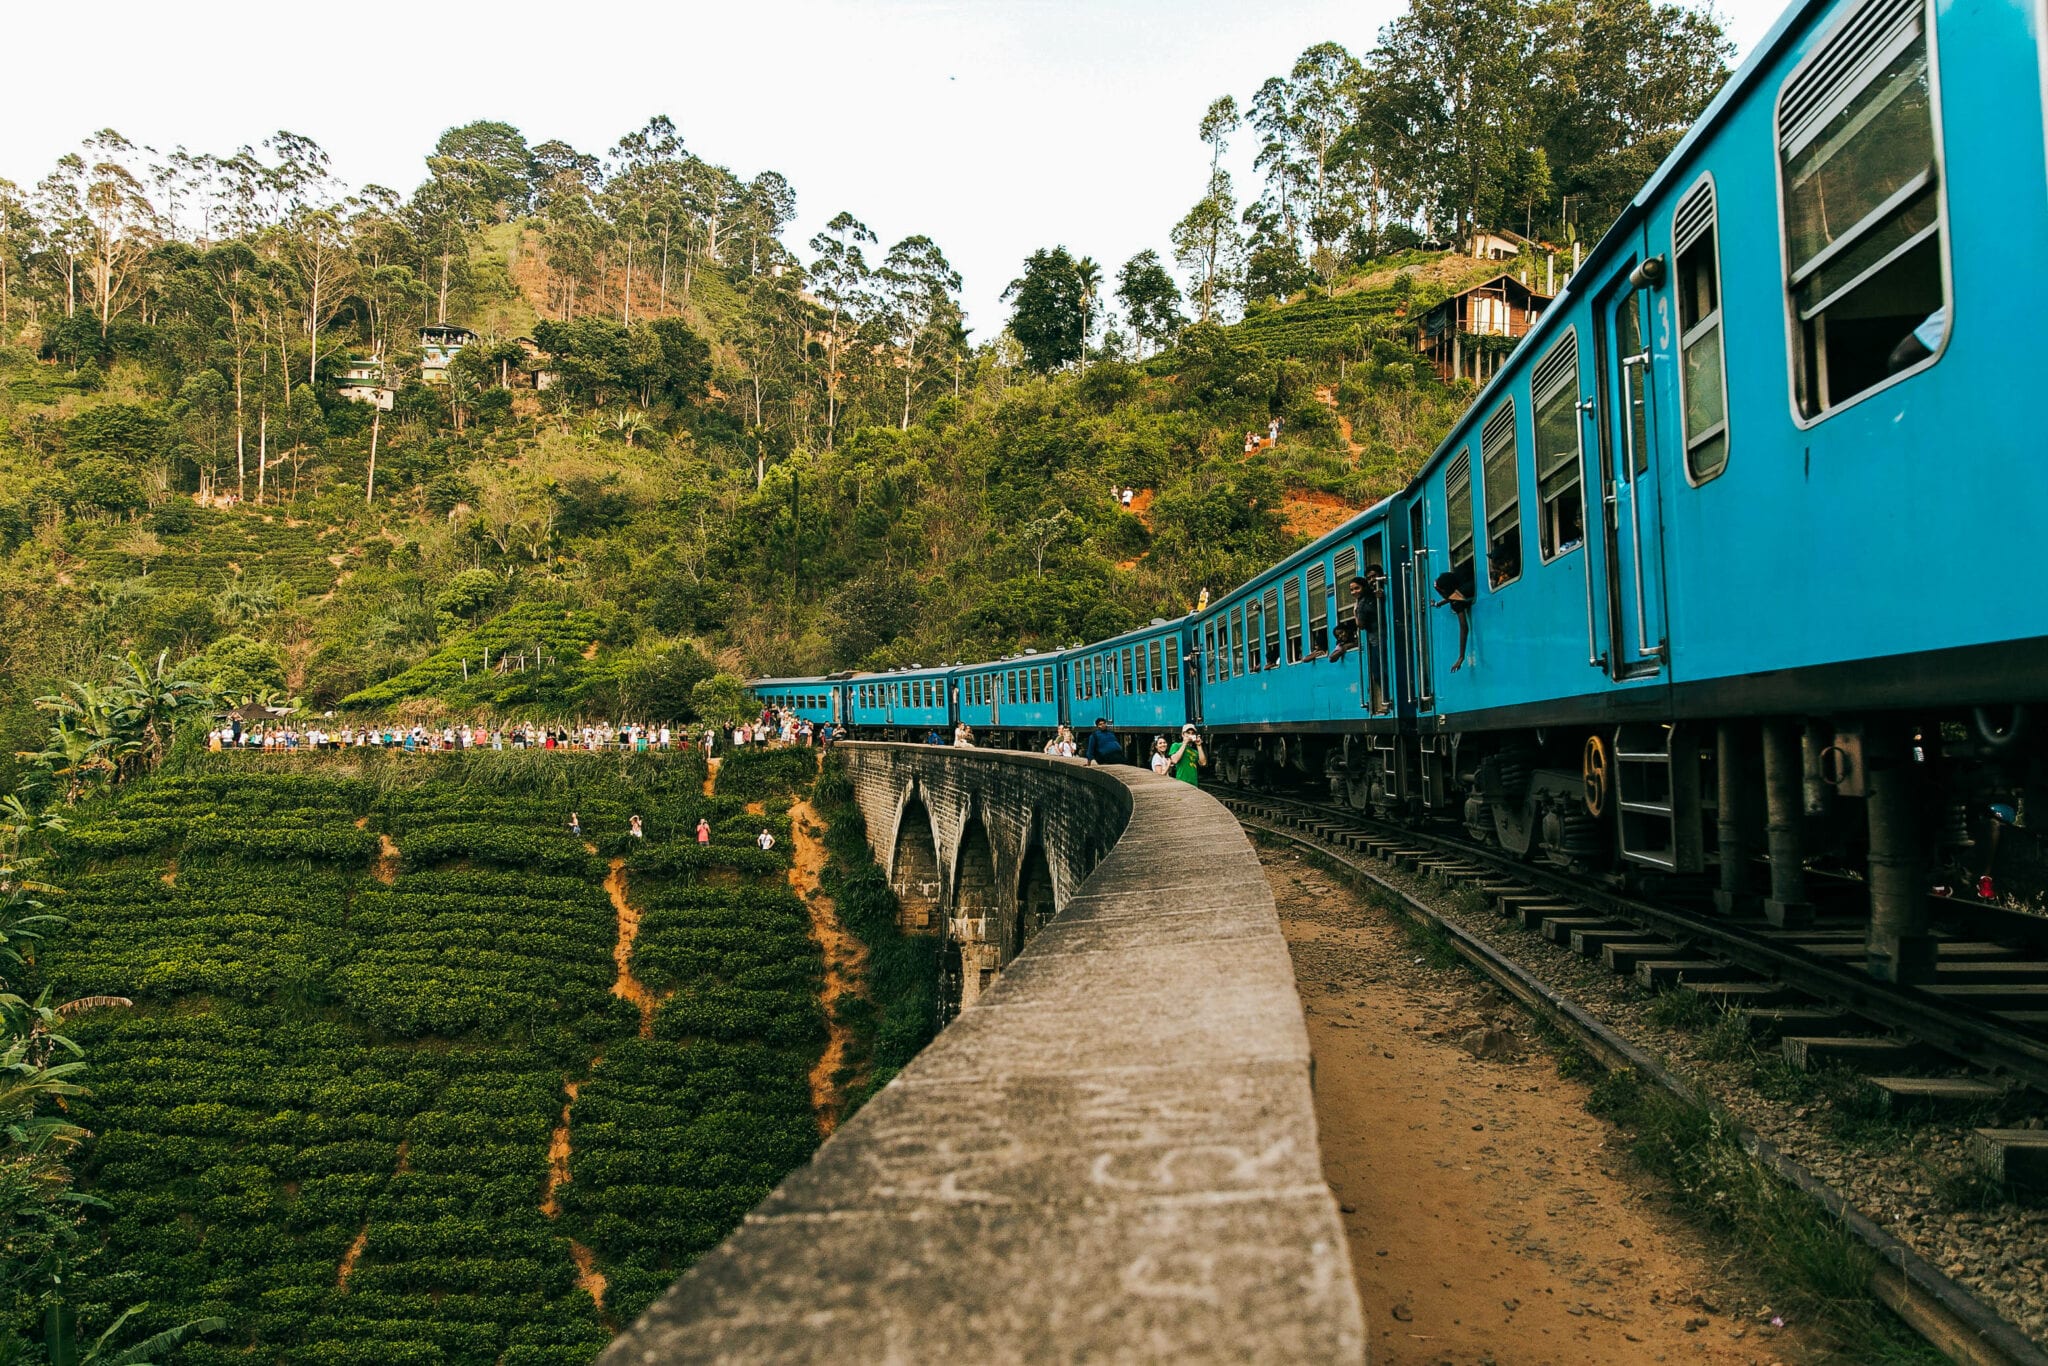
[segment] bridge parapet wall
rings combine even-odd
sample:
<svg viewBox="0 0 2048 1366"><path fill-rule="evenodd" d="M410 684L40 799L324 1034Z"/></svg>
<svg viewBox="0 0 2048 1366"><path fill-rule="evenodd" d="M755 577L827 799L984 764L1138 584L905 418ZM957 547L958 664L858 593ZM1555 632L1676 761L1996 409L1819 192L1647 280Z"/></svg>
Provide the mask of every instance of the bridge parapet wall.
<svg viewBox="0 0 2048 1366"><path fill-rule="evenodd" d="M1093 769L1040 755L858 743L844 748L876 857L895 874L906 813L929 820L944 934L964 919L988 919L989 978L969 1007L614 1344L604 1362L1179 1360L1363 1361L1366 1339L1337 1208L1322 1175L1311 1096L1308 1043L1291 967L1262 867L1235 820L1207 794L1133 768ZM1034 927L1034 905L1058 914Z"/></svg>

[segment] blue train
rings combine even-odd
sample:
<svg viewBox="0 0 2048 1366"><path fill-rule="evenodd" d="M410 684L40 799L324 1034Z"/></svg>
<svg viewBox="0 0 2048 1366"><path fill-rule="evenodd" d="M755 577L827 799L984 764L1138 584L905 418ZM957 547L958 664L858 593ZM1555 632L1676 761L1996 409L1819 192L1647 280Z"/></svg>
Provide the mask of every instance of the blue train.
<svg viewBox="0 0 2048 1366"><path fill-rule="evenodd" d="M1938 880L1991 894L2027 875L2026 813L2048 761L2033 718L2048 697L2048 596L2027 586L2048 499L2048 434L2007 367L2027 356L2026 329L2048 315L2048 6L2029 0L1974 6L1913 0L1814 0L1789 9L1598 244L1409 486L1196 613L1087 647L963 668L759 683L760 695L825 698L820 717L885 735L966 720L989 743L1035 746L1052 726L1108 716L1126 736L1202 724L1224 780L1305 790L1405 819L1453 819L1514 853L1563 865L1712 879L1718 904L1795 925L1811 913L1813 869L1833 865L1868 879L1871 971L1897 981L1932 973L1925 893Z"/></svg>

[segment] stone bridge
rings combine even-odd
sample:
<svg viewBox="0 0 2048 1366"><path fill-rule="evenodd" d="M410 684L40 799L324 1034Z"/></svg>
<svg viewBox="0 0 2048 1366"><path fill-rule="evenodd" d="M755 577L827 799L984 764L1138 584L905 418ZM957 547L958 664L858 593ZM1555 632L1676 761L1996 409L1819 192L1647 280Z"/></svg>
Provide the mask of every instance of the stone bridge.
<svg viewBox="0 0 2048 1366"><path fill-rule="evenodd" d="M945 961L957 965L958 1018L606 1352L605 1364L684 1361L985 1362L1068 1360L1363 1362L1367 1347L1339 1213L1322 1174L1312 1103L1307 1035L1271 896L1255 854L1232 816L1203 792L1134 768L1096 768L1039 755L904 745L844 745L872 848L898 890L905 927L944 934Z"/></svg>

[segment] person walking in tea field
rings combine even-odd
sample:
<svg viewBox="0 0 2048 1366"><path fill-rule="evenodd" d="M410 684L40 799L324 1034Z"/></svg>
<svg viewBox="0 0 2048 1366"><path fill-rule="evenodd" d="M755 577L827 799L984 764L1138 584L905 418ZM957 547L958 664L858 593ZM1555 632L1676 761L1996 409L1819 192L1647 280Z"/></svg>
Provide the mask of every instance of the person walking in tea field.
<svg viewBox="0 0 2048 1366"><path fill-rule="evenodd" d="M572 811L569 816L568 827L572 837L581 837L582 833L578 812Z"/></svg>
<svg viewBox="0 0 2048 1366"><path fill-rule="evenodd" d="M776 842L774 837L770 831L764 827L759 834L756 842L761 851L766 852L771 851Z"/></svg>
<svg viewBox="0 0 2048 1366"><path fill-rule="evenodd" d="M707 819L701 818L696 827L696 841L701 847L710 844L711 830Z"/></svg>
<svg viewBox="0 0 2048 1366"><path fill-rule="evenodd" d="M644 838L644 832L642 819L639 815L635 814L630 817L628 833L630 837L638 839Z"/></svg>

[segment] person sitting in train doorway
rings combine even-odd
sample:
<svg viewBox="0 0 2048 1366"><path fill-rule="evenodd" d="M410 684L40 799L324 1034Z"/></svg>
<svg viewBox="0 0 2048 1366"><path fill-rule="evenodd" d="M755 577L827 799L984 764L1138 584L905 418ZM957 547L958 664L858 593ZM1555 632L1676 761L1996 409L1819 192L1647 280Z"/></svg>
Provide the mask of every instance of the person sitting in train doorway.
<svg viewBox="0 0 2048 1366"><path fill-rule="evenodd" d="M1467 661L1470 627L1469 613L1476 587L1471 566L1468 564L1440 574L1435 581L1435 587L1440 596L1436 606L1449 606L1457 617L1459 629L1459 646L1457 658L1451 667L1452 672L1460 670Z"/></svg>
<svg viewBox="0 0 2048 1366"><path fill-rule="evenodd" d="M1168 746L1165 736L1156 736L1153 743L1153 751L1150 757L1150 768L1154 774L1164 776L1169 773L1171 765L1168 755Z"/></svg>
<svg viewBox="0 0 2048 1366"><path fill-rule="evenodd" d="M1098 717L1084 745L1082 755L1089 766L1123 762L1124 758L1122 747L1116 735L1110 729L1106 718Z"/></svg>
<svg viewBox="0 0 2048 1366"><path fill-rule="evenodd" d="M1195 725L1190 723L1183 726L1179 742L1168 752L1169 770L1176 780L1192 785L1198 785L1198 767L1207 764L1206 752Z"/></svg>

